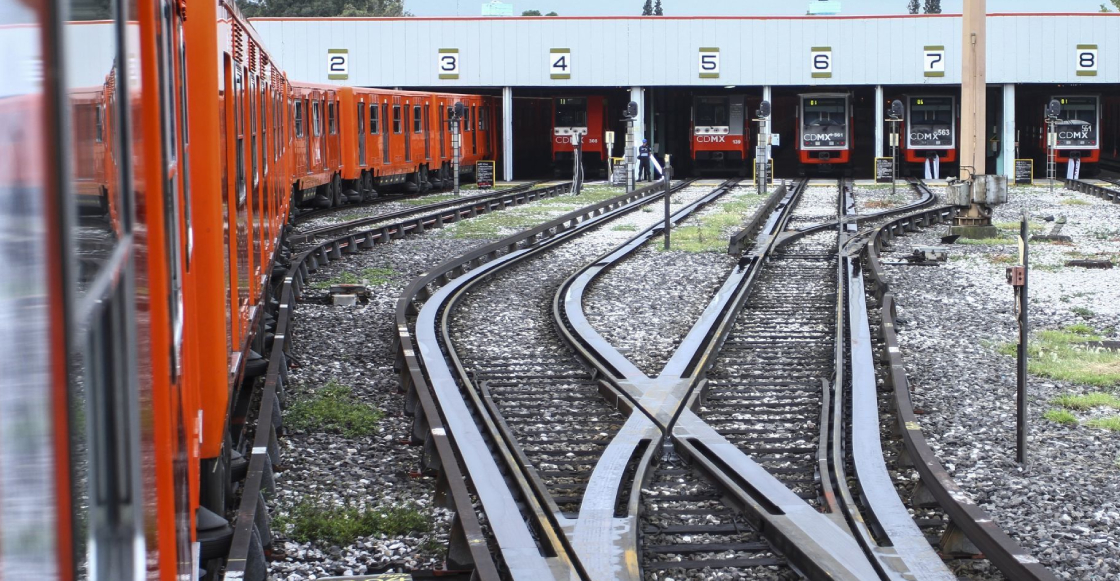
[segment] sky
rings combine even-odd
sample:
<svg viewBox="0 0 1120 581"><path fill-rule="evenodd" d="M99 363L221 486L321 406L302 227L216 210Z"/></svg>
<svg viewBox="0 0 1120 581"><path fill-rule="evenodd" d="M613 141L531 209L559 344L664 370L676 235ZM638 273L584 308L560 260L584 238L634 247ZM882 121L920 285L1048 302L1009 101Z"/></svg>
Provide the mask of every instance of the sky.
<svg viewBox="0 0 1120 581"><path fill-rule="evenodd" d="M662 0L665 15L805 15L810 0ZM564 16L603 15L607 16L628 15L640 15L644 0L502 0L514 5L515 15L525 10L536 9L544 13L555 11ZM987 12L1097 12L1102 0L987 0ZM405 0L405 8L417 16L480 16L482 4L490 0ZM842 14L897 14L906 12L908 0L841 0ZM964 0L942 0L943 13L960 13Z"/></svg>

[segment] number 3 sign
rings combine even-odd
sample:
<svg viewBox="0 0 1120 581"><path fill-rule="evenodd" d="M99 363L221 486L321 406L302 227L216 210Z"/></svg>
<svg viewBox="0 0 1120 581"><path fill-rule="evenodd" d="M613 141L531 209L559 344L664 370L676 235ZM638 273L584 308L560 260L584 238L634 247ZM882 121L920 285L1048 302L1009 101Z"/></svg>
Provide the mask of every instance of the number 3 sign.
<svg viewBox="0 0 1120 581"><path fill-rule="evenodd" d="M459 49L455 48L440 48L438 52L437 66L438 78L442 80L450 80L459 79Z"/></svg>

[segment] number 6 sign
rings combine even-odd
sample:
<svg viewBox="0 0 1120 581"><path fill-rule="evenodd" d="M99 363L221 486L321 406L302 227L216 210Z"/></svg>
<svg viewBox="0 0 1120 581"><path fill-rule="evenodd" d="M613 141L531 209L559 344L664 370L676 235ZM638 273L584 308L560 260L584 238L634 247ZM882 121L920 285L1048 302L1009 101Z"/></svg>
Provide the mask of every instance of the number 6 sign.
<svg viewBox="0 0 1120 581"><path fill-rule="evenodd" d="M832 56L830 47L812 47L810 55L810 69L812 78L832 78Z"/></svg>
<svg viewBox="0 0 1120 581"><path fill-rule="evenodd" d="M945 73L945 51L944 46L925 46L922 57L924 76L929 77L944 77Z"/></svg>

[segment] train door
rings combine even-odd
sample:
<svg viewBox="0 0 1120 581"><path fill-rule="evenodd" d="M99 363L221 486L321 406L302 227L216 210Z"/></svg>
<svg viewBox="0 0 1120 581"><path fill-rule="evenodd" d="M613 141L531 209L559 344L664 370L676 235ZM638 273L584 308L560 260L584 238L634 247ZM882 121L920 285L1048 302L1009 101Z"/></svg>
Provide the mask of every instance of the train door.
<svg viewBox="0 0 1120 581"><path fill-rule="evenodd" d="M409 125L410 108L405 101L403 115L404 115L403 124L404 143L405 149L405 162L412 162L412 136L409 130L410 123Z"/></svg>
<svg viewBox="0 0 1120 581"><path fill-rule="evenodd" d="M428 126L430 117L430 104L426 103L424 106L422 118L423 120L423 125L422 129L424 134L425 150L425 156L426 160L431 160L431 133Z"/></svg>
<svg viewBox="0 0 1120 581"><path fill-rule="evenodd" d="M256 290L260 266L259 262L260 240L260 169L258 157L258 120L256 112L259 99L257 84L257 77L251 72L247 72L248 80L248 93L245 102L245 115L248 119L250 172L251 180L248 205L249 211L250 238L252 243L252 250L250 271L254 274L249 279L249 291L251 296L256 296Z"/></svg>
<svg viewBox="0 0 1120 581"><path fill-rule="evenodd" d="M387 165L389 164L391 159L390 146L390 128L387 126L383 128L382 135L383 163ZM383 124L389 123L389 104L385 101L381 106Z"/></svg>
<svg viewBox="0 0 1120 581"><path fill-rule="evenodd" d="M365 106L365 102L359 101L357 105L357 125L359 166L364 167L366 164L366 133L365 129L366 125ZM372 116L373 111L372 106L370 110Z"/></svg>
<svg viewBox="0 0 1120 581"><path fill-rule="evenodd" d="M470 108L470 113L467 125L470 132L471 130L472 144L472 155L477 155L478 136L478 132L475 126L477 118L477 105L472 105Z"/></svg>
<svg viewBox="0 0 1120 581"><path fill-rule="evenodd" d="M445 117L446 113L446 105L442 102L437 103L439 126L439 135L440 157L441 160L446 159L446 130L447 130Z"/></svg>
<svg viewBox="0 0 1120 581"><path fill-rule="evenodd" d="M309 172L317 172L325 163L324 155L323 132L321 109L321 100L317 93L311 95L311 102L312 120L311 124L312 132L312 140L315 142L312 148L314 156L309 164Z"/></svg>
<svg viewBox="0 0 1120 581"><path fill-rule="evenodd" d="M338 100L337 102L335 95L332 94L327 97L328 122L327 151L326 165L323 167L332 171L339 166L340 145L338 133L338 117L340 113Z"/></svg>

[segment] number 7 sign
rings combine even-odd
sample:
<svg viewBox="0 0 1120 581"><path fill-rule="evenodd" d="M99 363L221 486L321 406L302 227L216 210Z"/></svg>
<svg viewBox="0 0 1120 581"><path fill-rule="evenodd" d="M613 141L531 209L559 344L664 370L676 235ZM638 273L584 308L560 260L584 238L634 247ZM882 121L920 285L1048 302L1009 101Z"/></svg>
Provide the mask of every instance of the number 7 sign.
<svg viewBox="0 0 1120 581"><path fill-rule="evenodd" d="M946 58L944 46L925 46L922 57L924 77L945 77L945 66Z"/></svg>

